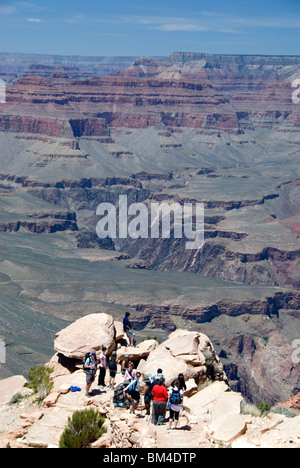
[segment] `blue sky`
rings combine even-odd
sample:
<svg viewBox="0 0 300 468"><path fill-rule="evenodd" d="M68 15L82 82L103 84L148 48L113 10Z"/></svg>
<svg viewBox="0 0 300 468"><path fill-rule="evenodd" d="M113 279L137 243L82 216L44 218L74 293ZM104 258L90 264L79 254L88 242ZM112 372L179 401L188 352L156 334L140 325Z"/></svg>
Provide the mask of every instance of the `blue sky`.
<svg viewBox="0 0 300 468"><path fill-rule="evenodd" d="M201 52L227 54L249 54L300 55L300 0L150 0L146 1L140 0L46 0L12 1L0 0L0 52L37 53L67 55L126 56L166 56L175 51Z"/></svg>

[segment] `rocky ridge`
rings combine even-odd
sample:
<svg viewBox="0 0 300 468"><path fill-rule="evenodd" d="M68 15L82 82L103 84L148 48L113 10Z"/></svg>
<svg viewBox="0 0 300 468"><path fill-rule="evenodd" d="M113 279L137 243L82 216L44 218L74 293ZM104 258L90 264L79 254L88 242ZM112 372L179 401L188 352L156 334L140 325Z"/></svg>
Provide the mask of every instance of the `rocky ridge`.
<svg viewBox="0 0 300 468"><path fill-rule="evenodd" d="M181 330L171 334L167 340L159 345L155 340L144 341L135 348L128 348L122 330L122 324L114 321L108 314L99 313L82 318L57 334L54 346L65 354L56 353L48 364L53 370L51 377L54 387L41 406L33 403L34 397L26 387L26 378L18 376L12 377L0 382L1 393L0 406L1 421L0 428L0 442L2 448L58 448L59 439L68 420L76 409L94 408L106 418L105 426L106 432L101 438L92 444L92 448L176 448L180 450L190 448L300 448L300 415L291 419L281 414L270 413L267 417L262 417L245 407L242 395L231 390L219 359L210 340L203 334ZM155 427L144 414L143 405L137 410L137 414L130 414L123 408L115 407L112 400L113 392L108 389L98 391L94 386L93 397L84 397L85 375L77 360L82 357L86 351L92 347L100 348L94 326L97 322L98 338L112 349L116 346L119 359L128 353L138 369L145 375L149 375L158 365L164 369L167 387L179 372L184 372L187 384L187 390L184 397L184 408L180 420L180 431L167 431L165 426ZM28 396L17 404L10 403L16 393ZM71 392L73 386L80 387L81 391ZM117 384L123 380L118 373ZM106 328L108 322L112 325ZM92 330L92 336L87 330Z"/></svg>

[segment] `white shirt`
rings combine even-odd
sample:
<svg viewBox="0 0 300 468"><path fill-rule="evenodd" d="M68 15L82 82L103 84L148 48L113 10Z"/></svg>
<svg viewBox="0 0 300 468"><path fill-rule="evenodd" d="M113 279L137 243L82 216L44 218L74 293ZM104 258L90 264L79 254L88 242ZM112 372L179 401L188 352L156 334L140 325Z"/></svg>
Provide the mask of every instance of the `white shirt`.
<svg viewBox="0 0 300 468"><path fill-rule="evenodd" d="M100 359L100 367L101 367L107 368L107 358L105 354L103 353L101 353L99 357ZM103 361L103 365L102 363Z"/></svg>

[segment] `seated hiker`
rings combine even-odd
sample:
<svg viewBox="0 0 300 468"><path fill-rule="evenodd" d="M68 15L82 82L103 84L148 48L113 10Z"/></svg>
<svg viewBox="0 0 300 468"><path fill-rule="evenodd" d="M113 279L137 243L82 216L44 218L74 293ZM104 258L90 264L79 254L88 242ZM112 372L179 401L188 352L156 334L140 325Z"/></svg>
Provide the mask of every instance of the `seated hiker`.
<svg viewBox="0 0 300 468"><path fill-rule="evenodd" d="M129 340L130 344L130 346L134 347L135 346L135 342L134 335L131 323L129 319L130 315L130 312L126 312L125 316L123 320L123 328Z"/></svg>
<svg viewBox="0 0 300 468"><path fill-rule="evenodd" d="M186 391L187 389L184 376L181 372L178 376L178 378L174 380L171 384L171 387L174 388L175 388L175 384L178 379L179 382L179 386L180 390L182 390Z"/></svg>
<svg viewBox="0 0 300 468"><path fill-rule="evenodd" d="M177 429L179 420L179 416L180 412L183 408L183 391L180 387L180 382L178 378L174 383L174 387L170 389L169 394L169 402L170 412L169 425L168 430L172 429L172 425L175 421L174 428Z"/></svg>
<svg viewBox="0 0 300 468"><path fill-rule="evenodd" d="M128 368L125 372L125 380L133 381L136 377L137 372L134 368L133 362L129 362L128 367Z"/></svg>
<svg viewBox="0 0 300 468"><path fill-rule="evenodd" d="M160 379L157 384L153 386L152 392L153 396L152 415L152 423L156 425L162 425L164 421L166 412L168 397L169 397L168 392L163 379Z"/></svg>
<svg viewBox="0 0 300 468"><path fill-rule="evenodd" d="M83 361L83 367L86 374L86 396L92 396L92 392L90 392L90 388L91 388L93 382L94 382L97 370L97 360L96 353L97 352L93 351L91 353L87 353L84 358Z"/></svg>
<svg viewBox="0 0 300 468"><path fill-rule="evenodd" d="M140 401L140 384L139 380L141 376L141 372L136 372L136 376L124 390L124 394L127 396L130 401L130 412L135 415L135 411Z"/></svg>
<svg viewBox="0 0 300 468"><path fill-rule="evenodd" d="M109 370L109 386L112 390L114 387L115 383L115 379L117 372L117 360L116 355L117 355L116 351L113 351L111 356L109 360L108 366Z"/></svg>

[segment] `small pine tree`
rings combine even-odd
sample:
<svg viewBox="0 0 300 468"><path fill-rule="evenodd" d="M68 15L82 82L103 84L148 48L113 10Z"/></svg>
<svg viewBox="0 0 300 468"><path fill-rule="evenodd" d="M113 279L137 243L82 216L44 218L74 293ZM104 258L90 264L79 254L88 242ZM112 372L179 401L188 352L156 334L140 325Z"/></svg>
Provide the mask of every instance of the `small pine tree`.
<svg viewBox="0 0 300 468"><path fill-rule="evenodd" d="M270 412L271 411L271 407L267 404L262 402L256 405L259 410L261 411L261 415L263 416L267 416Z"/></svg>
<svg viewBox="0 0 300 468"><path fill-rule="evenodd" d="M73 414L72 418L68 418L68 425L61 436L59 444L59 448L86 448L93 442L100 438L105 433L105 429L102 427L106 419L93 409L82 410L77 411Z"/></svg>
<svg viewBox="0 0 300 468"><path fill-rule="evenodd" d="M29 369L28 374L28 387L32 389L36 393L38 393L40 399L43 400L51 391L53 387L53 382L50 381L50 376L53 371L53 369L49 367L45 366L41 366L37 368L33 366Z"/></svg>

